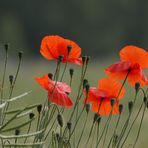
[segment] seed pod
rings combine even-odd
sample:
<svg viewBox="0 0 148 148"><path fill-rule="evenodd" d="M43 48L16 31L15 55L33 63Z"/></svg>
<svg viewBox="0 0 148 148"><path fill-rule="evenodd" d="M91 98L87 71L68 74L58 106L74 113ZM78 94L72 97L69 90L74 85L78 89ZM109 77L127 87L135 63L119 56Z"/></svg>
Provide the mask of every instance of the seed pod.
<svg viewBox="0 0 148 148"><path fill-rule="evenodd" d="M9 75L9 79L11 86L13 83L13 79L14 79L13 75Z"/></svg>
<svg viewBox="0 0 148 148"><path fill-rule="evenodd" d="M138 92L140 87L140 83L138 82L136 82L135 85L136 94Z"/></svg>
<svg viewBox="0 0 148 148"><path fill-rule="evenodd" d="M30 113L29 116L30 120L31 119L36 115L34 113Z"/></svg>
<svg viewBox="0 0 148 148"><path fill-rule="evenodd" d="M15 130L15 135L19 135L20 134L20 130L18 129Z"/></svg>
<svg viewBox="0 0 148 148"><path fill-rule="evenodd" d="M94 120L92 121L96 122L100 116L99 114L95 113L94 116Z"/></svg>
<svg viewBox="0 0 148 148"><path fill-rule="evenodd" d="M119 104L119 113L121 114L123 110L123 104Z"/></svg>
<svg viewBox="0 0 148 148"><path fill-rule="evenodd" d="M70 45L67 46L68 51L68 55L69 54L72 48L72 46Z"/></svg>
<svg viewBox="0 0 148 148"><path fill-rule="evenodd" d="M115 99L111 99L110 102L111 106L113 107L115 103Z"/></svg>
<svg viewBox="0 0 148 148"><path fill-rule="evenodd" d="M42 105L41 104L37 106L37 110L39 114L40 114L40 113L42 109Z"/></svg>
<svg viewBox="0 0 148 148"><path fill-rule="evenodd" d="M72 124L71 122L67 122L67 127L70 131L71 130Z"/></svg>
<svg viewBox="0 0 148 148"><path fill-rule="evenodd" d="M63 59L65 57L63 55L59 55L58 59L60 63Z"/></svg>
<svg viewBox="0 0 148 148"><path fill-rule="evenodd" d="M48 78L52 80L53 76L53 74L52 73L48 73Z"/></svg>
<svg viewBox="0 0 148 148"><path fill-rule="evenodd" d="M22 58L23 52L21 51L19 51L18 54L20 61Z"/></svg>
<svg viewBox="0 0 148 148"><path fill-rule="evenodd" d="M131 113L133 106L133 101L130 101L128 104L129 113Z"/></svg>
<svg viewBox="0 0 148 148"><path fill-rule="evenodd" d="M72 69L71 67L69 70L70 77L72 78L74 71L73 67Z"/></svg>

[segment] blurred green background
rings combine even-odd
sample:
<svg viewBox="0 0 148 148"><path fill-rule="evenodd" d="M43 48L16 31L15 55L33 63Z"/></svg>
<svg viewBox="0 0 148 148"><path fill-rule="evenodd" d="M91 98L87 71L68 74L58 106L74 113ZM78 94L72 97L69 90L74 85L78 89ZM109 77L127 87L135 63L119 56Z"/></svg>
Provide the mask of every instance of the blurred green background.
<svg viewBox="0 0 148 148"><path fill-rule="evenodd" d="M30 90L32 90L32 92L27 99L12 105L13 108L23 105L21 104L27 105L38 102L42 103L47 93L34 81L34 77L50 72L55 71L55 62L50 62L44 59L39 53L41 39L46 35L52 35L56 34L72 40L79 44L82 49L82 55L91 55L91 60L86 78L88 78L91 85L96 87L99 79L105 77L103 69L112 63L117 61L118 57L118 51L124 46L128 44L136 45L147 50L148 44L147 40L148 36L148 0L72 0L41 0L28 0L24 1L18 0L0 0L0 48L3 49L3 44L9 41L10 45L7 79L10 74L15 74L15 70L17 63L17 51L20 50L24 51L23 60L20 73L16 85L14 96ZM148 146L147 136L148 130L147 126L148 124L148 115L146 114L142 128L141 135L138 143L137 148L147 148ZM132 99L134 90L127 86L127 94L124 98L123 103L127 106L127 102ZM4 51L1 50L0 58L1 66L3 69ZM80 66L73 66L76 70L75 80L77 85L77 75L79 72ZM134 141L135 129L130 137L129 140ZM135 130L138 126L141 120L137 118ZM68 80L68 73L64 80ZM0 74L2 75L2 69ZM125 119L127 116L125 113Z"/></svg>

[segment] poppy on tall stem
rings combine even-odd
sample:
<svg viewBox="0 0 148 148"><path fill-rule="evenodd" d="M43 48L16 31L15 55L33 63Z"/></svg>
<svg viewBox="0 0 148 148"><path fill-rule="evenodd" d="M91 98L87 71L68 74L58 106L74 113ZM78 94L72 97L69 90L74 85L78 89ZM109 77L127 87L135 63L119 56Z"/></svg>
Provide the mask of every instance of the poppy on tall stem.
<svg viewBox="0 0 148 148"><path fill-rule="evenodd" d="M49 75L43 75L42 77L38 78L36 77L35 79L42 87L48 91L48 99L49 101L61 106L65 106L66 108L70 108L73 104L73 103L69 96L67 95L71 92L71 88L67 84L63 82L53 81L47 76Z"/></svg>
<svg viewBox="0 0 148 148"><path fill-rule="evenodd" d="M64 63L69 62L75 64L82 65L82 59L80 57L81 53L81 49L75 42L68 39L66 39L57 35L53 35L49 36L45 36L42 40L41 43L40 52L43 56L44 57L49 60L55 60L53 59L57 60L59 56L59 55L63 55L63 58L61 62Z"/></svg>
<svg viewBox="0 0 148 148"><path fill-rule="evenodd" d="M118 103L120 99L124 96L125 91L121 84L115 80L110 78L104 78L98 81L98 88L94 87L91 87L89 88L88 97L84 99L84 103L92 103L92 111L97 113L101 115L109 115L111 112L112 110L112 114L117 114L119 113L118 108ZM114 99L112 98L116 99L114 106L111 105L111 99ZM85 98L86 96L86 91L85 93ZM122 86L122 90L120 91L121 88ZM119 95L119 90L120 92L120 94Z"/></svg>
<svg viewBox="0 0 148 148"><path fill-rule="evenodd" d="M119 80L128 79L129 84L132 86L134 86L136 82L139 82L141 86L147 85L148 83L147 77L146 76L143 70L143 69L148 68L148 52L143 49L132 45L128 45L121 49L120 54L119 52L121 61L111 65L107 68L105 70L108 75L112 78Z"/></svg>

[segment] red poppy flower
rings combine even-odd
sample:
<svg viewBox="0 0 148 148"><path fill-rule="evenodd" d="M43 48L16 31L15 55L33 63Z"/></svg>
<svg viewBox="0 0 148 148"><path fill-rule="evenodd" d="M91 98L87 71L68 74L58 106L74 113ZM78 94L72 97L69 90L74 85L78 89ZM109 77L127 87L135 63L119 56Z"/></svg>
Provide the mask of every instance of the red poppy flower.
<svg viewBox="0 0 148 148"><path fill-rule="evenodd" d="M35 79L42 87L48 91L48 97L49 101L50 101L58 105L65 106L68 108L72 106L73 104L70 98L67 94L69 94L71 92L71 88L65 83L61 82L57 82L53 81L50 79L49 78L47 75L45 75L40 78L35 78Z"/></svg>
<svg viewBox="0 0 148 148"><path fill-rule="evenodd" d="M42 41L41 44L41 46L40 51L43 56L47 59L50 60L54 59L58 59L59 55L63 55L64 56L62 62L65 63L66 63L66 58L68 62L80 65L82 64L82 59L80 58L81 52L81 48L74 42L68 39L65 39L59 36L55 35L56 36L45 36ZM68 47L72 48L71 49L69 53L68 52Z"/></svg>
<svg viewBox="0 0 148 148"><path fill-rule="evenodd" d="M148 84L148 80L147 80L146 76L143 71L144 68L148 68L148 51L147 53L144 49L134 46L130 45L132 46L127 46L122 49L121 48L120 55L121 62L120 62L113 64L112 65L105 69L106 73L113 78L117 78L119 80L125 79L125 78L128 72L128 81L130 85L134 86L136 82L138 82L142 85L144 85Z"/></svg>
<svg viewBox="0 0 148 148"><path fill-rule="evenodd" d="M92 87L90 87L88 94L88 98L86 99L85 97L84 102L87 103L92 103L92 110L93 112L97 112L101 115L106 115L110 114L110 113L112 109L111 103L111 99L116 99L115 104L113 108L112 114L117 114L119 113L118 108L118 104L119 100L123 97L125 91L124 88L122 90L118 97L118 94L120 90L122 85L120 83L113 79L109 78L105 78L100 80L99 80L98 84L98 88ZM86 93L85 91L85 95L86 97Z"/></svg>

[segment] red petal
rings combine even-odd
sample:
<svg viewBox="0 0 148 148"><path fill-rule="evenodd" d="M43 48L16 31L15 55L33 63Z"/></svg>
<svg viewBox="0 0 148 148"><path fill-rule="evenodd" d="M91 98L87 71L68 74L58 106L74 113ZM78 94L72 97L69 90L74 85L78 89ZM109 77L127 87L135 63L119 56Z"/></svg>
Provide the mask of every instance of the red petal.
<svg viewBox="0 0 148 148"><path fill-rule="evenodd" d="M143 49L135 46L129 45L130 46L125 46L125 47L121 49L120 53L120 57L122 61L129 61L133 63L134 65L134 63L138 63L141 67L142 68L147 68L148 66L148 52L147 52Z"/></svg>

